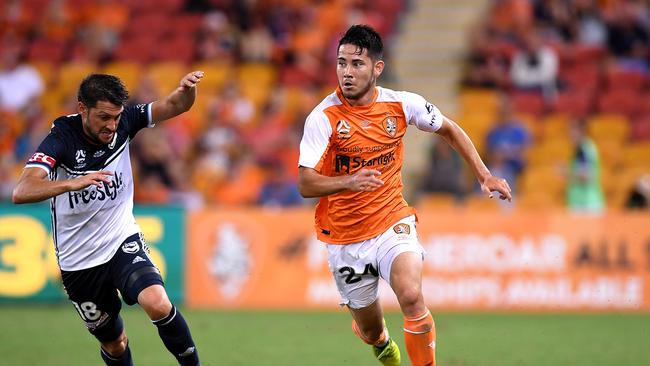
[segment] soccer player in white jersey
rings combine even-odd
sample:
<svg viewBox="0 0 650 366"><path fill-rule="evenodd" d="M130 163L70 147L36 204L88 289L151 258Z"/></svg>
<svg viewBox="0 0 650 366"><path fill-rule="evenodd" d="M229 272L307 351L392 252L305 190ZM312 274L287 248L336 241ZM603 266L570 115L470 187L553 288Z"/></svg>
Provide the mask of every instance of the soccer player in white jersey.
<svg viewBox="0 0 650 366"><path fill-rule="evenodd" d="M64 286L68 295L88 329L100 342L101 357L107 365L133 365L128 341L120 315L121 303L117 290L128 305L139 304L154 323L164 344L181 365L199 365L200 361L187 324L179 311L169 300L158 268L151 262L145 242L133 215L133 177L129 154L129 143L139 130L176 116L190 109L196 97L197 85L204 76L203 71L193 71L183 77L178 88L166 97L148 104L125 106L129 94L120 79L112 75L92 74L83 80L78 89L78 113L56 119L51 130L27 164L13 192L13 203L29 203L51 199L52 223L55 248Z"/></svg>
<svg viewBox="0 0 650 366"><path fill-rule="evenodd" d="M438 134L461 153L477 177L483 191L491 198L493 190L499 193L501 199L511 199L510 189L505 180L491 175L468 137L456 123L446 117L433 105L417 94L378 87L375 82L383 70L381 37L370 26L351 26L339 42L336 68L339 87L319 104L307 118L300 147L299 188L303 197L320 197L316 212L316 232L319 240L326 243L330 268L341 296L341 304L348 307L353 318L352 330L362 340L371 346L377 359L385 366L400 366L401 358L398 346L389 336L385 326L377 290L380 277L390 283L404 315L404 337L409 357L413 366L435 366L435 326L431 315L425 304L421 286L422 263L424 251L417 239L415 210L407 204L402 195L401 167L404 158L403 137L409 124L423 131Z"/></svg>

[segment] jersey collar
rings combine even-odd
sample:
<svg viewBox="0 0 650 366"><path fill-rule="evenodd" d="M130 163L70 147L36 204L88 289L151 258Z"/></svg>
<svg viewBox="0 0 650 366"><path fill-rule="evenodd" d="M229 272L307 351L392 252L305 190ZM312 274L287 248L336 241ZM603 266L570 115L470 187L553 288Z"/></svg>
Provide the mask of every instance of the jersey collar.
<svg viewBox="0 0 650 366"><path fill-rule="evenodd" d="M347 99L343 96L340 86L338 86L336 90L336 92L337 96L342 103L346 108L357 110L370 110L374 105L378 97L378 89L376 85L374 88L374 93L371 102L366 105L355 106L351 105Z"/></svg>

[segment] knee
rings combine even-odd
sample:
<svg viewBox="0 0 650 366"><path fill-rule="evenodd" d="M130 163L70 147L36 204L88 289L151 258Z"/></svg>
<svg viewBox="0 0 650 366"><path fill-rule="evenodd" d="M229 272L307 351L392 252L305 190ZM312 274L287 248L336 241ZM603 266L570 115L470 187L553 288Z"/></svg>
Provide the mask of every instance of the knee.
<svg viewBox="0 0 650 366"><path fill-rule="evenodd" d="M172 308L172 305L164 291L158 291L156 292L147 294L146 296L142 296L139 298L139 302L142 307L148 315L151 320L158 320L168 316Z"/></svg>
<svg viewBox="0 0 650 366"><path fill-rule="evenodd" d="M103 349L111 356L116 357L120 357L125 351L128 345L128 339L125 333L123 331L120 336L116 340L108 342L102 342L101 344Z"/></svg>
<svg viewBox="0 0 650 366"><path fill-rule="evenodd" d="M414 286L404 290L399 294L397 294L398 300L402 309L402 312L407 316L414 316L423 312L425 308L423 297L422 293L420 288Z"/></svg>

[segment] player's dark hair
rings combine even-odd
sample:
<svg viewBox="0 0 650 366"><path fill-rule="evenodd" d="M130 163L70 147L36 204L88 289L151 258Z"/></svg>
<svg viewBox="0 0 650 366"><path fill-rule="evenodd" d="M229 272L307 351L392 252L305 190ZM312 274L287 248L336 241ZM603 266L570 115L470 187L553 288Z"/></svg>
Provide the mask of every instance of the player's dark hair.
<svg viewBox="0 0 650 366"><path fill-rule="evenodd" d="M350 44L357 46L359 54L365 49L372 60L381 60L383 56L383 43L379 34L371 27L367 25L354 25L350 27L339 41L337 50L341 45Z"/></svg>
<svg viewBox="0 0 650 366"><path fill-rule="evenodd" d="M89 108L96 107L98 101L106 101L118 106L123 106L129 97L129 94L121 80L116 76L104 74L91 74L84 79L81 83L78 92L78 100Z"/></svg>

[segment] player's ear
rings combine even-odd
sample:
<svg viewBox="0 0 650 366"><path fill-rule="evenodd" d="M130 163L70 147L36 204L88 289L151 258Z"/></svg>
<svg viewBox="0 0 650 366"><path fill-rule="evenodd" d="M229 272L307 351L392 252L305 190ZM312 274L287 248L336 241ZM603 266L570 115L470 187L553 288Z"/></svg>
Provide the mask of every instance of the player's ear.
<svg viewBox="0 0 650 366"><path fill-rule="evenodd" d="M379 77L383 71L385 64L383 60L379 60L375 62L374 69L375 77Z"/></svg>
<svg viewBox="0 0 650 366"><path fill-rule="evenodd" d="M78 103L78 110L79 114L83 115L87 110L86 106L80 101Z"/></svg>

